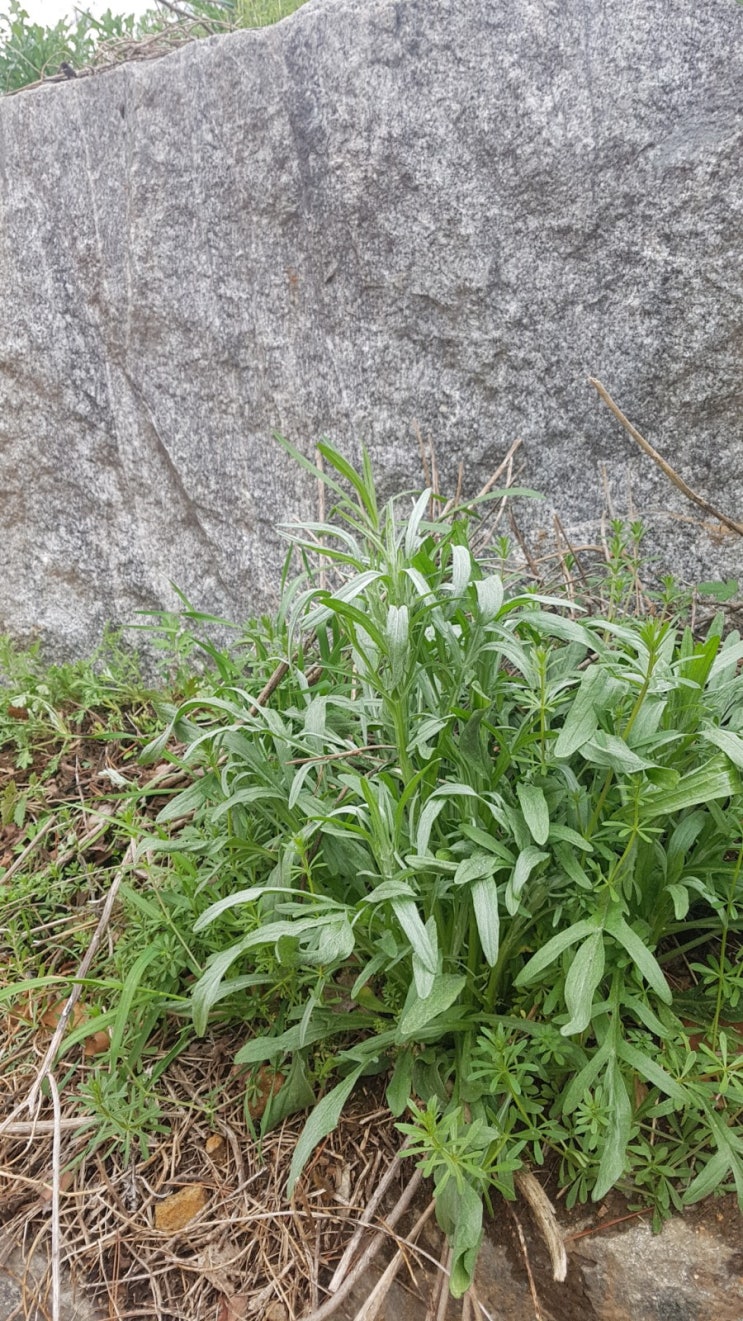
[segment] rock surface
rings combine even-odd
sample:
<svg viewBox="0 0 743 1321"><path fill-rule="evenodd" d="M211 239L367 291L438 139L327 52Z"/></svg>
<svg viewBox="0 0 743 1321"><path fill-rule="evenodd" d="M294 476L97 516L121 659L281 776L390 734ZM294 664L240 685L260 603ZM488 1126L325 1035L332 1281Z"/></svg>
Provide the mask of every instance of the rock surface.
<svg viewBox="0 0 743 1321"><path fill-rule="evenodd" d="M519 1244L511 1212L501 1205L496 1219L488 1224L476 1270L477 1297L491 1321L535 1321L535 1294L542 1321L740 1321L743 1316L743 1223L733 1197L720 1202L711 1200L685 1219L675 1218L665 1224L660 1234L654 1234L644 1219L602 1229L593 1209L587 1216L583 1233L571 1241L568 1226L568 1274L565 1283L555 1283L541 1234L521 1209L519 1213L525 1243ZM424 1262L416 1260L414 1280L401 1269L376 1321L426 1321L436 1273ZM337 1313L338 1321L353 1321L379 1272L372 1277L365 1277ZM421 1244L435 1262L441 1254L441 1239L432 1230ZM450 1299L442 1321L460 1321L462 1305ZM524 1250L528 1253L534 1293L525 1270Z"/></svg>
<svg viewBox="0 0 743 1321"><path fill-rule="evenodd" d="M675 1218L665 1225L660 1235L654 1235L646 1223L638 1224L626 1234L598 1236L580 1241L575 1248L593 1315L599 1321L701 1321L706 1317L718 1321L740 1321L743 1316L743 1223L737 1251L714 1234L709 1225L692 1225Z"/></svg>
<svg viewBox="0 0 743 1321"><path fill-rule="evenodd" d="M0 627L22 638L38 633L52 655L81 654L97 642L105 620L131 623L137 610L173 604L172 579L200 609L240 618L274 601L283 552L276 523L314 512L315 486L271 442L277 428L307 452L325 434L354 458L366 439L387 492L422 483L413 424L434 442L446 486L463 458L469 492L486 479L517 435L523 437L521 479L550 497L524 518L550 529L554 506L573 536L595 538L607 486L617 513L638 510L652 528L665 565L706 578L742 568L741 542L688 505L635 448L585 382L593 373L695 489L736 517L743 518L743 447L739 435L743 119L739 100L743 9L731 0L625 0L512 0L314 0L278 26L196 42L165 58L22 93L0 102L0 470L3 570L0 579Z"/></svg>
<svg viewBox="0 0 743 1321"><path fill-rule="evenodd" d="M51 1288L46 1254L40 1249L25 1255L0 1229L0 1321L9 1321L23 1317L25 1321L46 1321L50 1314L49 1305ZM64 1266L61 1271L60 1292L60 1321L104 1321L103 1313L90 1302L79 1287L74 1286L67 1270Z"/></svg>

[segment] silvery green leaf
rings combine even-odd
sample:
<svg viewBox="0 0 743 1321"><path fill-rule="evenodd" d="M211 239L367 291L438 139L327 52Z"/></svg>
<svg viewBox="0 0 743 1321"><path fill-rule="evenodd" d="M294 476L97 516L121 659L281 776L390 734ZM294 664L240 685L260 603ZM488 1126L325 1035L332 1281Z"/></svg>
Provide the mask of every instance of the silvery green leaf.
<svg viewBox="0 0 743 1321"><path fill-rule="evenodd" d="M332 921L322 923L317 932L316 938L311 947L303 951L303 962L315 966L329 966L347 959L353 951L355 946L354 931L345 915Z"/></svg>
<svg viewBox="0 0 743 1321"><path fill-rule="evenodd" d="M425 969L433 976L437 970L437 949L431 938L429 931L421 918L414 900L398 899L392 901L392 906L399 923L408 939L411 947Z"/></svg>
<svg viewBox="0 0 743 1321"><path fill-rule="evenodd" d="M465 546L455 545L452 549L452 578L451 589L453 597L460 597L464 592L469 584L472 571L472 561L469 549Z"/></svg>
<svg viewBox="0 0 743 1321"><path fill-rule="evenodd" d="M593 845L576 831L559 823L551 823L550 827L549 836L550 841L558 841L563 842L588 853L593 853Z"/></svg>
<svg viewBox="0 0 743 1321"><path fill-rule="evenodd" d="M577 642L586 650L591 650L595 645L595 639L591 632L581 624L575 621L550 612L534 611L530 610L523 615L524 621L547 636L553 636L569 642ZM565 609L565 601L560 602L558 598L555 602L560 608Z"/></svg>
<svg viewBox="0 0 743 1321"><path fill-rule="evenodd" d="M420 597L425 600L435 596L435 593L421 572L416 568L409 566L405 570L406 574L415 587Z"/></svg>
<svg viewBox="0 0 743 1321"><path fill-rule="evenodd" d="M523 814L530 832L536 844L541 845L546 844L549 834L549 812L545 796L541 788L537 786L522 783L517 784L517 794Z"/></svg>
<svg viewBox="0 0 743 1321"><path fill-rule="evenodd" d="M492 875L499 865L499 861L493 853L477 853L463 859L457 866L453 879L455 885L463 885L483 877Z"/></svg>
<svg viewBox="0 0 743 1321"><path fill-rule="evenodd" d="M533 870L544 861L548 860L550 855L530 845L521 851L516 862L512 879L513 883L514 893L518 896Z"/></svg>
<svg viewBox="0 0 743 1321"><path fill-rule="evenodd" d="M502 579L499 575L493 574L475 583L475 588L478 600L478 607L483 622L487 623L496 617L502 605L504 597L504 591Z"/></svg>
<svg viewBox="0 0 743 1321"><path fill-rule="evenodd" d="M445 805L445 798L429 798L422 810L419 819L415 842L416 855L423 856L428 852L431 831L436 818Z"/></svg>
<svg viewBox="0 0 743 1321"><path fill-rule="evenodd" d="M310 773L315 769L312 762L307 762L304 766L298 767L293 779L288 798L288 807L291 812L296 805L304 787L304 783Z"/></svg>
<svg viewBox="0 0 743 1321"><path fill-rule="evenodd" d="M422 997L414 991L409 996L398 1023L399 1035L404 1038L416 1035L426 1025L453 1005L466 984L466 977L447 974L441 974L434 979L429 995Z"/></svg>
<svg viewBox="0 0 743 1321"><path fill-rule="evenodd" d="M524 986L532 982L568 948L596 930L596 923L584 918L553 937L536 952L516 977L515 982L516 986Z"/></svg>
<svg viewBox="0 0 743 1321"><path fill-rule="evenodd" d="M365 591L366 587L382 576L381 571L367 570L344 583L336 592L326 599L330 602L352 602ZM305 627L308 631L316 628L331 617L333 612L330 604L323 604L308 613L303 622Z"/></svg>
<svg viewBox="0 0 743 1321"><path fill-rule="evenodd" d="M572 851L570 847L564 844L557 844L554 849L555 858L567 875L582 889L590 890L594 887L589 877Z"/></svg>
<svg viewBox="0 0 743 1321"><path fill-rule="evenodd" d="M387 1086L386 1095L387 1104L394 1117L400 1117L406 1109L412 1090L412 1077L414 1060L413 1047L408 1047L397 1054L392 1075Z"/></svg>
<svg viewBox="0 0 743 1321"><path fill-rule="evenodd" d="M627 1158L626 1154L632 1126L632 1106L623 1077L615 1056L609 1062L605 1076L609 1102L609 1125L596 1182L591 1198L595 1201L602 1199L624 1172Z"/></svg>
<svg viewBox="0 0 743 1321"><path fill-rule="evenodd" d="M480 940L484 956L489 966L494 967L497 961L499 946L499 916L497 886L492 876L485 876L472 882L470 891Z"/></svg>
<svg viewBox="0 0 743 1321"><path fill-rule="evenodd" d="M598 710L605 704L605 700L616 683L597 665L592 665L583 675L577 689L563 726L554 745L554 755L559 758L567 758L582 747L593 735L598 728Z"/></svg>
<svg viewBox="0 0 743 1321"><path fill-rule="evenodd" d="M618 1045L618 1053L633 1069L642 1080L654 1085L671 1097L680 1105L686 1104L690 1098L686 1088L679 1082L673 1078L653 1059L626 1040L622 1040Z"/></svg>
<svg viewBox="0 0 743 1321"><path fill-rule="evenodd" d="M399 684L405 673L408 656L409 616L408 608L404 605L399 607L393 605L388 608L386 628L386 634L392 666L392 676L393 684Z"/></svg>
<svg viewBox="0 0 743 1321"><path fill-rule="evenodd" d="M219 988L228 969L245 950L245 939L216 954L210 959L200 977L193 987L191 994L191 1008L195 1032L199 1036L203 1036L207 1028L209 1013L217 999Z"/></svg>
<svg viewBox="0 0 743 1321"><path fill-rule="evenodd" d="M418 498L408 521L405 534L404 547L406 557L411 557L415 552L419 543L418 530L421 522L425 516L432 492L427 488Z"/></svg>
<svg viewBox="0 0 743 1321"><path fill-rule="evenodd" d="M428 999L433 989L436 977L434 973L426 966L422 962L414 951L412 958L413 979L415 990L418 996L422 1000Z"/></svg>
<svg viewBox="0 0 743 1321"><path fill-rule="evenodd" d="M743 738L730 730L711 726L707 726L700 731L701 737L718 747L737 767L743 768Z"/></svg>
<svg viewBox="0 0 743 1321"><path fill-rule="evenodd" d="M718 763L712 763L686 774L675 787L654 792L649 791L643 795L641 807L641 819L646 821L662 815L670 815L715 799L731 797L740 791L740 779L729 763L722 767Z"/></svg>
<svg viewBox="0 0 743 1321"><path fill-rule="evenodd" d="M603 977L605 961L604 939L602 930L595 930L582 944L572 960L565 982L565 999L570 1019L561 1029L561 1033L566 1036L583 1033L590 1022L594 995Z"/></svg>
<svg viewBox="0 0 743 1321"><path fill-rule="evenodd" d="M721 1186L727 1179L735 1156L731 1148L727 1146L719 1149L706 1163L686 1190L682 1198L684 1205L692 1205L708 1196Z"/></svg>
<svg viewBox="0 0 743 1321"><path fill-rule="evenodd" d="M659 964L650 950L624 919L616 908L608 914L605 920L606 928L625 949L644 978L664 1003L670 1004L673 998L670 988Z"/></svg>
<svg viewBox="0 0 743 1321"><path fill-rule="evenodd" d="M309 1157L319 1142L336 1128L344 1106L365 1066L361 1064L354 1069L350 1075L332 1089L318 1104L308 1118L296 1146L291 1164L287 1187L287 1196L291 1197L299 1177Z"/></svg>
<svg viewBox="0 0 743 1321"><path fill-rule="evenodd" d="M199 915L193 927L194 932L199 932L203 930L225 912L236 906L252 903L266 892L267 886L261 885L250 887L232 894L214 903Z"/></svg>
<svg viewBox="0 0 743 1321"><path fill-rule="evenodd" d="M613 770L617 773L633 773L647 769L655 768L658 764L640 756L628 746L621 737L597 730L591 738L582 744L579 752L590 764Z"/></svg>

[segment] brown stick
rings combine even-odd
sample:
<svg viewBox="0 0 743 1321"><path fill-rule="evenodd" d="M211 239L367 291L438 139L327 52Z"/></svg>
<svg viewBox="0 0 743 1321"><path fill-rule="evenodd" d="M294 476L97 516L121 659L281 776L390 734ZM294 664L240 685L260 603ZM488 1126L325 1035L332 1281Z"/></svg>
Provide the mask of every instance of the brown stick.
<svg viewBox="0 0 743 1321"><path fill-rule="evenodd" d="M526 542L517 523L512 509L510 512L510 521L512 529L524 556L528 567L533 577L539 582L540 577L539 572Z"/></svg>
<svg viewBox="0 0 743 1321"><path fill-rule="evenodd" d="M60 1238L61 1135L61 1110L59 1093L55 1077L50 1070L48 1077L53 1106L54 1121L52 1173L51 1238L52 1315L53 1321L61 1321L61 1272L60 1263L61 1255Z"/></svg>
<svg viewBox="0 0 743 1321"><path fill-rule="evenodd" d="M551 1203L541 1184L531 1172L522 1169L515 1176L515 1182L518 1190L529 1205L542 1233L551 1258L554 1280L561 1282L565 1280L567 1273L567 1258L562 1234Z"/></svg>
<svg viewBox="0 0 743 1321"><path fill-rule="evenodd" d="M341 1285L366 1229L371 1227L372 1223L371 1219L400 1170L400 1163L405 1151L404 1146L390 1164L366 1206L361 1220L346 1248L339 1264L328 1286L329 1294L334 1294Z"/></svg>
<svg viewBox="0 0 743 1321"><path fill-rule="evenodd" d="M383 1273L371 1290L359 1311L355 1314L354 1321L376 1321L382 1306L405 1258L401 1247L395 1254ZM413 1226L405 1242L410 1245L414 1245L421 1230L435 1209L435 1201L432 1200Z"/></svg>
<svg viewBox="0 0 743 1321"><path fill-rule="evenodd" d="M656 464L671 482L691 501L696 504L705 512L739 535L743 536L743 525L718 510L707 501L692 490L688 485L629 421L616 404L600 381L591 377L589 381L617 419L633 439Z"/></svg>
<svg viewBox="0 0 743 1321"><path fill-rule="evenodd" d="M56 1054L63 1038L75 1006L82 992L82 984L88 973L109 924L119 889L125 875L134 861L136 853L135 841L131 840L122 863L113 880L95 932L84 957L75 975L75 983L66 1002L46 1053L25 1102L20 1103L0 1125L0 1135L5 1131L25 1108L33 1113L38 1103L41 1086L53 1067Z"/></svg>
<svg viewBox="0 0 743 1321"><path fill-rule="evenodd" d="M33 852L44 837L55 823L54 815L50 815L34 837L14 861L8 868L0 880L0 884L4 884L10 880L22 867L28 858Z"/></svg>
<svg viewBox="0 0 743 1321"><path fill-rule="evenodd" d="M412 1201L422 1181L421 1173L416 1170L390 1214L384 1220L385 1228L375 1235L354 1266L349 1272L334 1294L306 1317L303 1321L325 1321L336 1312L375 1257L388 1237L388 1233L402 1216Z"/></svg>

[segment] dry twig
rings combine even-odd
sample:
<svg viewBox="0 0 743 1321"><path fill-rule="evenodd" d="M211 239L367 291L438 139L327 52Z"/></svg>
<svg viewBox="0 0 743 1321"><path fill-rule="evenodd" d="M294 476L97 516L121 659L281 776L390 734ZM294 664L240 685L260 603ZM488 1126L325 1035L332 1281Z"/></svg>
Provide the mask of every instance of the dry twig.
<svg viewBox="0 0 743 1321"><path fill-rule="evenodd" d="M394 1207L384 1221L385 1228L376 1234L353 1267L338 1286L334 1295L306 1317L304 1321L325 1321L335 1313L358 1281L369 1267L386 1240L388 1233L393 1229L412 1202L422 1181L421 1173L416 1170Z"/></svg>
<svg viewBox="0 0 743 1321"><path fill-rule="evenodd" d="M371 1290L361 1308L356 1314L354 1321L375 1321L404 1260L404 1252L400 1246L389 1264ZM414 1245L421 1230L435 1209L435 1201L432 1200L419 1217L405 1240L406 1245Z"/></svg>
<svg viewBox="0 0 743 1321"><path fill-rule="evenodd" d="M52 1313L53 1321L60 1321L61 1315L60 1229L61 1144L61 1110L59 1092L54 1074L49 1071L48 1078L53 1107L54 1123L52 1167L51 1230L51 1269L52 1291Z"/></svg>
<svg viewBox="0 0 743 1321"><path fill-rule="evenodd" d="M27 860L36 849L51 828L56 822L55 816L51 813L33 838L3 874L0 884L4 885L16 874L20 871Z"/></svg>
<svg viewBox="0 0 743 1321"><path fill-rule="evenodd" d="M63 1009L46 1053L25 1101L18 1104L7 1118L0 1125L0 1136L25 1108L33 1115L38 1105L41 1087L50 1073L58 1050L82 990L82 984L88 973L109 924L120 886L126 873L134 862L136 849L133 839L127 849L122 863L113 880L96 929L83 959L75 975L74 984Z"/></svg>
<svg viewBox="0 0 743 1321"><path fill-rule="evenodd" d="M589 377L589 381L617 419L632 438L660 469L665 475L685 496L708 514L739 535L743 536L743 525L718 510L705 499L697 494L640 433L620 410L603 385L597 378Z"/></svg>
<svg viewBox="0 0 743 1321"><path fill-rule="evenodd" d="M525 1237L520 1222L513 1209L509 1207L511 1215L516 1227L527 1275L534 1311L535 1321L544 1321L539 1299L529 1257Z"/></svg>
<svg viewBox="0 0 743 1321"><path fill-rule="evenodd" d="M517 1188L528 1204L541 1231L550 1256L555 1281L562 1282L567 1278L567 1257L562 1234L551 1203L538 1179L530 1171L522 1170L514 1175Z"/></svg>

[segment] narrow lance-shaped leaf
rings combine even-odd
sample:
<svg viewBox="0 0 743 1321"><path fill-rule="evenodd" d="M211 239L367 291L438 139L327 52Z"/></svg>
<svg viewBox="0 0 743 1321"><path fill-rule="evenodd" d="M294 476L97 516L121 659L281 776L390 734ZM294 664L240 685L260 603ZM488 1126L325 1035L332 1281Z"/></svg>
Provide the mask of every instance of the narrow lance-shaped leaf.
<svg viewBox="0 0 743 1321"><path fill-rule="evenodd" d="M587 1062L579 1072L571 1081L563 1095L563 1114L568 1115L575 1110L591 1087L610 1058L613 1052L613 1043L608 1037L599 1049L590 1054Z"/></svg>
<svg viewBox="0 0 743 1321"><path fill-rule="evenodd" d="M559 758L567 758L580 749L592 736L598 728L598 719L597 710L602 704L604 698L612 688L613 682L598 665L593 665L585 672L577 689L563 726L554 745L554 755Z"/></svg>
<svg viewBox="0 0 743 1321"><path fill-rule="evenodd" d="M548 806L542 789L537 786L520 783L517 786L517 794L523 815L530 832L536 844L543 845L547 842L550 827Z"/></svg>
<svg viewBox="0 0 743 1321"><path fill-rule="evenodd" d="M670 1076L663 1068L648 1056L628 1042L620 1040L617 1047L617 1051L620 1057L634 1069L640 1079L657 1087L682 1106L688 1102L689 1096L688 1090Z"/></svg>
<svg viewBox="0 0 743 1321"><path fill-rule="evenodd" d="M629 774L655 767L657 764L642 757L632 750L621 737L598 730L580 748L581 755L593 765L610 769L619 774Z"/></svg>
<svg viewBox="0 0 743 1321"><path fill-rule="evenodd" d="M565 981L565 1000L571 1018L561 1029L561 1033L566 1036L583 1032L590 1022L594 996L603 976L605 963L605 956L603 931L597 929L581 946L571 964Z"/></svg>
<svg viewBox="0 0 743 1321"><path fill-rule="evenodd" d="M493 871L500 865L494 854L476 853L463 859L458 865L454 874L453 881L454 885L463 885L485 876L492 875Z"/></svg>
<svg viewBox="0 0 743 1321"><path fill-rule="evenodd" d="M425 515L431 495L431 489L426 489L419 496L408 520L405 536L404 547L406 557L411 558L415 551L418 541L418 530L421 522Z"/></svg>
<svg viewBox="0 0 743 1321"><path fill-rule="evenodd" d="M389 607L386 628L386 633L392 668L392 677L393 685L398 685L404 677L407 663L408 649L409 621L408 609L405 605L398 607L393 605Z"/></svg>
<svg viewBox="0 0 743 1321"><path fill-rule="evenodd" d="M460 1200L459 1212L456 1221L456 1227L451 1247L452 1252L450 1282L450 1290L453 1298L461 1298L471 1286L482 1239L482 1226L483 1212L482 1199L475 1189L466 1180L458 1191Z"/></svg>
<svg viewBox="0 0 743 1321"><path fill-rule="evenodd" d="M304 1127L297 1143L291 1164L287 1187L287 1197L292 1196L298 1179L315 1147L336 1128L345 1104L366 1065L360 1064L322 1099L311 1113Z"/></svg>
<svg viewBox="0 0 743 1321"><path fill-rule="evenodd" d="M489 965L493 968L497 961L499 946L499 916L497 886L492 876L487 876L473 881L471 885L471 894L477 927L484 956Z"/></svg>
<svg viewBox="0 0 743 1321"><path fill-rule="evenodd" d="M452 594L456 597L460 597L469 584L472 571L472 560L470 551L466 546L454 545L452 549Z"/></svg>
<svg viewBox="0 0 743 1321"><path fill-rule="evenodd" d="M607 916L605 923L607 929L623 946L642 975L663 1002L669 1005L672 1001L672 993L660 966L654 956L638 935L632 929L616 909Z"/></svg>
<svg viewBox="0 0 743 1321"><path fill-rule="evenodd" d="M701 737L718 747L738 768L743 768L743 738L731 730L715 727L707 727L700 731Z"/></svg>
<svg viewBox="0 0 743 1321"><path fill-rule="evenodd" d="M596 923L587 919L583 919L553 937L536 952L516 977L515 982L516 986L524 986L533 981L562 954L564 950L595 931Z"/></svg>
<svg viewBox="0 0 743 1321"><path fill-rule="evenodd" d="M686 1190L682 1198L684 1205L692 1205L710 1195L723 1184L730 1171L734 1155L731 1149L728 1147L719 1149L706 1163Z"/></svg>
<svg viewBox="0 0 743 1321"><path fill-rule="evenodd" d="M730 797L740 791L740 778L732 766L721 767L711 764L688 773L674 788L644 795L641 805L641 820L648 821L662 815L669 815L716 799Z"/></svg>
<svg viewBox="0 0 743 1321"><path fill-rule="evenodd" d="M415 990L411 991L398 1023L398 1033L401 1038L413 1037L426 1025L452 1006L466 985L466 977L447 974L442 974L435 978L430 994L422 999Z"/></svg>
<svg viewBox="0 0 743 1321"><path fill-rule="evenodd" d="M213 957L192 989L191 1004L194 1028L198 1036L203 1036L206 1030L210 1009L216 1001L220 985L229 967L245 950L245 939L220 952Z"/></svg>
<svg viewBox="0 0 743 1321"><path fill-rule="evenodd" d="M612 1058L605 1074L609 1106L609 1127L605 1142L596 1182L592 1194L592 1201L600 1201L622 1175L627 1161L627 1148L632 1128L632 1106L623 1077L616 1058Z"/></svg>
<svg viewBox="0 0 743 1321"><path fill-rule="evenodd" d="M408 939L413 950L424 967L433 975L437 972L437 951L431 940L428 929L423 923L415 903L408 900L393 900L392 907L399 922Z"/></svg>
<svg viewBox="0 0 743 1321"><path fill-rule="evenodd" d="M429 798L421 812L417 828L415 844L417 855L424 856L428 850L431 831L436 818L445 805L445 798Z"/></svg>
<svg viewBox="0 0 743 1321"><path fill-rule="evenodd" d="M514 915L518 908L521 892L534 869L549 858L549 854L529 845L520 852L507 887L505 899L506 907L510 915Z"/></svg>
<svg viewBox="0 0 743 1321"><path fill-rule="evenodd" d="M499 575L490 575L475 583L479 611L483 622L487 623L496 617L503 603L504 595L503 581Z"/></svg>

